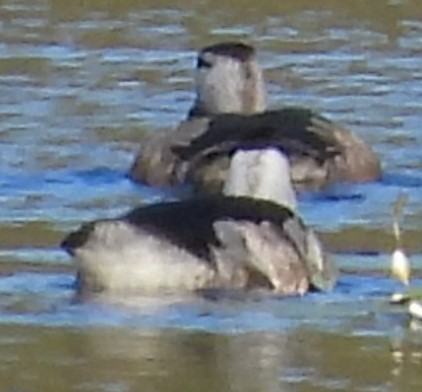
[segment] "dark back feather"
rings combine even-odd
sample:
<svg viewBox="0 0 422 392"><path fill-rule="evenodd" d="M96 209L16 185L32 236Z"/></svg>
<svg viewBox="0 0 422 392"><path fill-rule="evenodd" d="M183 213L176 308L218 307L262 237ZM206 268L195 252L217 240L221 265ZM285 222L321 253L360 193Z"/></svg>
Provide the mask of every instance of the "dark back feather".
<svg viewBox="0 0 422 392"><path fill-rule="evenodd" d="M208 130L198 137L193 139L188 146L174 146L171 150L184 161L197 161L207 156L215 156L234 153L238 149L251 149L271 147L278 148L289 157L296 156L310 157L321 163L341 153L341 148L333 135L334 124L308 109L291 107L252 115L232 114L224 114L213 117L209 125Z"/></svg>
<svg viewBox="0 0 422 392"><path fill-rule="evenodd" d="M213 226L214 222L221 220L246 221L257 223L268 221L281 228L287 219L291 219L295 216L292 211L273 202L243 197L209 196L211 197L199 197L182 201L156 204L135 209L122 218L135 226L147 231L153 235L164 238L177 245L204 259L210 260L209 245L220 246L219 242L215 234Z"/></svg>

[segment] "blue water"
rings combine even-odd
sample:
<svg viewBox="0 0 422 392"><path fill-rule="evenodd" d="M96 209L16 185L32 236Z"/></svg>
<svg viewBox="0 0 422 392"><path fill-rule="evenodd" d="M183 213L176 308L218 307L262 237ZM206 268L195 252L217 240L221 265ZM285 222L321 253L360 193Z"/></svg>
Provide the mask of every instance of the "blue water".
<svg viewBox="0 0 422 392"><path fill-rule="evenodd" d="M389 250L355 244L355 254L336 254L340 266L360 272L353 275L340 275L339 285L332 294L282 300L274 298L210 301L198 299L165 306L156 313L142 315L121 309L73 302L74 265L59 249L60 238L86 220L115 216L137 205L178 197L185 189L157 189L133 184L127 177L127 172L145 134L173 127L184 118L194 98L192 76L196 49L212 41L242 37L254 30L248 25L219 26L217 15L210 16L212 39L191 45L189 31L183 26L188 10L133 10L122 18L89 11L82 19L68 20L61 13L51 20L44 3L38 7L24 3L17 6L13 1L2 10L11 14L10 23L14 26L1 25L0 66L0 202L1 251L0 258L0 321L26 324L73 325L136 323L161 328L172 327L225 331L275 329L306 322L328 327L324 311L330 313L331 325L343 324L343 320L378 311L391 291L398 289L397 284L387 276ZM384 175L379 182L359 185L339 184L323 191L301 195L299 208L303 218L321 232L338 233L353 227L372 228L376 236L384 236L391 226L391 205L402 191L410 197L403 218L404 230L420 231L422 174L420 118L422 114L422 60L419 54L420 22L409 17L400 21L400 35L395 39L374 20L343 19L338 24L327 21L333 14L315 10L295 13L291 19L268 17L262 22L266 26L253 38L266 73L271 106L301 105L313 108L356 132L371 144L382 160ZM114 28L121 32L107 45L100 38ZM420 249L412 241L412 257L420 272ZM147 43L139 35L147 35ZM375 269L377 276L368 274Z"/></svg>

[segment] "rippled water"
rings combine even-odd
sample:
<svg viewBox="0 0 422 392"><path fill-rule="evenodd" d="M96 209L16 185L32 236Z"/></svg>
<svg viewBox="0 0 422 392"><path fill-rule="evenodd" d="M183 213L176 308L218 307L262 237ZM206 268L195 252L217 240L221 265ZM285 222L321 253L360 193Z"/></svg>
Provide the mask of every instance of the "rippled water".
<svg viewBox="0 0 422 392"><path fill-rule="evenodd" d="M408 193L409 201L405 211L405 242L415 267L415 285L422 285L421 203L422 171L420 119L422 115L422 10L418 0L353 0L346 2L330 0L254 3L244 0L233 3L209 0L197 3L161 1L82 2L11 0L0 3L0 225L0 385L5 391L258 390L300 390L419 391L421 387L422 336L401 311L385 304L388 295L401 287L386 273L392 244L390 232L391 204L400 192ZM79 304L73 300L73 264L57 247L63 235L82 221L117 214L132 206L174 196L174 192L133 185L125 176L144 135L171 127L184 117L193 99L192 71L196 50L208 43L239 38L257 46L265 72L272 107L289 104L309 106L359 133L380 155L385 173L381 181L372 184L335 186L321 193L301 195L300 211L320 232L342 269L339 285L332 294L286 299L255 295L228 294L225 298L144 298L128 307L100 302Z"/></svg>

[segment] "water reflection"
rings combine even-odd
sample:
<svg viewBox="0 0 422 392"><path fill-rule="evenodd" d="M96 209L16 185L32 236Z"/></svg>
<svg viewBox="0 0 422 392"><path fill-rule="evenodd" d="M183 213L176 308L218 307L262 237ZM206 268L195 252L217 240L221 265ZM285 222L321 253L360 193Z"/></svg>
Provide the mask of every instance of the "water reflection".
<svg viewBox="0 0 422 392"><path fill-rule="evenodd" d="M46 330L38 327L17 327L12 336L9 328L2 327L2 357L7 358L7 364L0 369L3 388L18 388L22 390L56 390L67 391L104 389L121 391L138 390L181 390L285 391L336 390L416 390L422 386L418 375L421 362L421 347L406 347L400 358L392 355L389 340L382 337L356 336L336 333L318 332L303 327L286 333L274 332L244 333L230 335L172 330L139 330L135 328L110 328L79 330L64 328Z"/></svg>

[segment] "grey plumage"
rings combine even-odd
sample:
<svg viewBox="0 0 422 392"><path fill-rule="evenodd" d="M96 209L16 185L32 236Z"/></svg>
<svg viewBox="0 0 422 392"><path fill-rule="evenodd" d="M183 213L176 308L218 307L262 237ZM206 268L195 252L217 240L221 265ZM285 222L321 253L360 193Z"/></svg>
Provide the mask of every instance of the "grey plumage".
<svg viewBox="0 0 422 392"><path fill-rule="evenodd" d="M325 290L332 288L336 274L331 260L321 252L315 254L315 246L320 247L313 232L305 226L301 219L289 209L272 202L245 197L216 196L169 203L164 203L138 208L119 218L88 223L66 237L61 245L69 253L79 259L80 267L79 284L100 290L115 292L141 292L182 289L195 290L206 288L249 287L264 282L276 292L283 294L303 294L311 288ZM143 244L144 239L155 241L153 255L145 254L149 250ZM99 259L108 251L107 260ZM151 267L156 275L148 276ZM176 259L182 255L184 260Z"/></svg>
<svg viewBox="0 0 422 392"><path fill-rule="evenodd" d="M225 179L232 154L239 149L274 147L279 148L289 159L293 184L298 190L320 188L328 184L342 181L361 182L377 180L381 174L381 166L378 158L369 145L356 135L307 108L287 107L276 110L266 111L266 96L262 72L256 60L255 50L250 46L240 43L231 42L212 45L200 51L196 73L196 99L187 119L174 130L145 139L141 149L130 170L130 176L133 180L155 186L165 186L192 182L197 190L208 192L220 192Z"/></svg>

